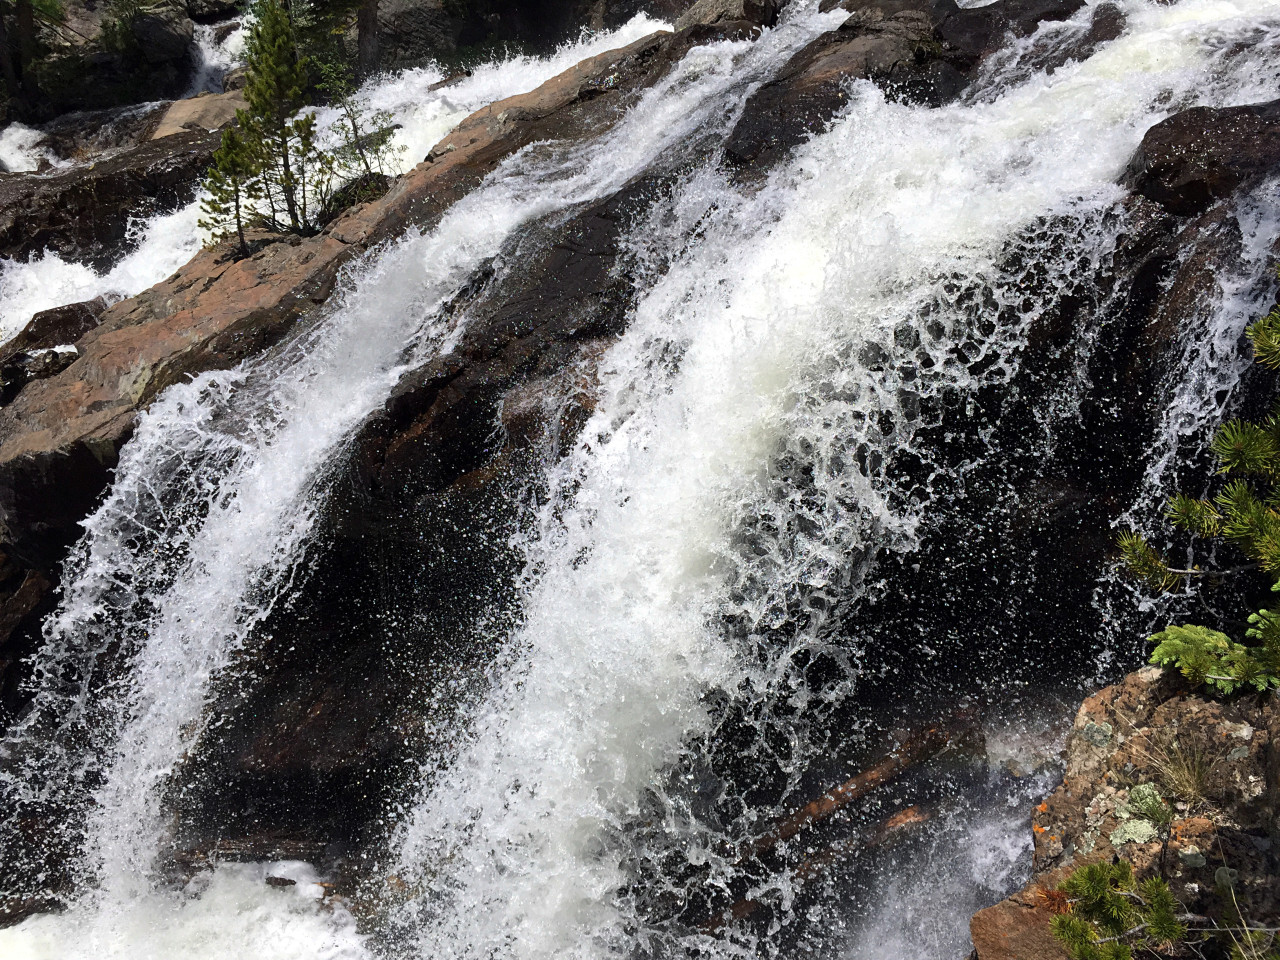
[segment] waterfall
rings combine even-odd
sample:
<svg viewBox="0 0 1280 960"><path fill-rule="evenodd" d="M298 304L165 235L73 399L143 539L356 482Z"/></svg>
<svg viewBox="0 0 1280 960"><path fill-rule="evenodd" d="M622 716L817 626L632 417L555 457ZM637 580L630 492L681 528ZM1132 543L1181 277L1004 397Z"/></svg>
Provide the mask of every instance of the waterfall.
<svg viewBox="0 0 1280 960"><path fill-rule="evenodd" d="M430 148L461 120L484 105L533 88L585 58L627 44L663 26L641 13L617 30L586 35L546 57L513 56L483 65L443 86L450 75L436 64L368 81L355 98L370 109L392 111L397 125L395 145L403 147L410 166L421 160ZM26 262L0 257L0 343L18 333L36 311L104 296L112 301L135 295L168 277L195 255L204 239L199 227L201 194L185 206L130 225L130 248L112 268L102 272L46 251ZM22 164L14 169L35 167L38 133L15 123L0 133L0 159ZM231 65L242 41L239 31L218 47L208 46L203 62L216 72ZM321 138L339 118L336 109L318 110ZM201 27L201 51L213 40ZM200 86L213 81L198 80Z"/></svg>
<svg viewBox="0 0 1280 960"><path fill-rule="evenodd" d="M247 25L241 18L232 21L215 24L196 24L194 38L194 75L185 97L192 97L204 93L222 93L224 79L242 57L247 36Z"/></svg>
<svg viewBox="0 0 1280 960"><path fill-rule="evenodd" d="M973 901L1019 880L1021 806L1048 787L1051 775L973 782L980 803L943 798L934 831L859 903L801 888L800 871L744 864L741 846L804 801L815 782L878 744L852 721L858 706L908 688L896 665L871 658L854 614L878 593L885 558L909 559L990 451L996 425L983 419L984 392L1016 382L1035 321L1108 263L1126 226L1117 179L1146 129L1174 111L1268 100L1280 79L1280 8L1263 0L1121 1L1127 29L1087 57L1044 70L1045 56L1082 36L1092 11L1041 28L993 59L959 102L933 109L901 103L867 82L851 83L843 112L757 187L742 187L712 161L749 94L844 14L797 0L761 38L697 46L606 132L578 144L538 144L511 157L429 231L414 231L349 267L330 303L273 352L170 388L142 416L107 495L66 564L61 605L46 625L33 705L0 748L0 786L25 817L63 823L56 847L72 864L67 909L0 931L0 953L22 957L542 957L799 955L940 958L962 955ZM545 500L515 539L524 564L516 626L500 637L488 684L453 725L443 754L423 758L416 795L403 812L361 929L343 906L317 910L318 879L306 863L218 865L176 890L163 874L173 829L165 792L202 733L218 723L210 693L268 642L261 627L303 577L346 442L410 367L454 349L468 320L441 307L530 227L566 217L648 172L676 183L625 238L638 275L627 329L600 361L599 399L571 452L547 468ZM1230 347L1261 301L1256 278L1278 219L1274 189L1258 191L1243 215L1248 261L1189 322L1155 453L1219 418L1242 371ZM430 69L381 80L361 92L372 106L393 110L415 158L474 107L537 83L581 58L645 34L654 24L640 17L614 35L582 39L548 60L508 59L443 87ZM1014 716L987 717L986 764L1051 752L1053 723L1026 738ZM911 637L911 656L949 662L972 654L956 637ZM762 904L763 923L715 926L736 897ZM1054 416L1066 417L1089 385L1083 375L1059 385ZM0 828L0 860L16 857L22 841L12 823ZM190 207L166 222L195 244ZM1210 350L1191 344L1200 330L1214 332ZM129 291L96 277L84 289ZM286 889L263 884L269 874L297 881Z"/></svg>

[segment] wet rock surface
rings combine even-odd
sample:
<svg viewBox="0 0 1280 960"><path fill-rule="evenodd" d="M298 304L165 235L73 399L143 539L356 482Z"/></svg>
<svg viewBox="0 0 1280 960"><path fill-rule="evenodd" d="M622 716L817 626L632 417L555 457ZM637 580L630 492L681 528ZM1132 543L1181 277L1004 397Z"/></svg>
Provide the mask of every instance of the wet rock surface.
<svg viewBox="0 0 1280 960"><path fill-rule="evenodd" d="M130 221L175 208L193 198L218 142L217 135L204 131L187 131L158 142L144 143L85 166L48 174L18 174L0 178L0 256L25 260L49 249L63 257L104 269L126 249Z"/></svg>
<svg viewBox="0 0 1280 960"><path fill-rule="evenodd" d="M870 79L902 99L936 105L952 100L969 81L976 66L1002 44L1007 35L1026 36L1042 21L1067 19L1083 6L1082 0L1004 0L974 9L961 9L951 0L848 0L830 7L850 14L838 28L826 33L798 52L773 80L763 85L750 99L725 149L727 160L745 176L758 175L789 153L794 146L823 129L847 100L850 80Z"/></svg>
<svg viewBox="0 0 1280 960"><path fill-rule="evenodd" d="M1250 187L1280 168L1280 100L1267 103L1221 109L1197 107L1173 115L1147 132L1123 179L1127 186L1173 213L1183 215L1196 214L1239 189Z"/></svg>

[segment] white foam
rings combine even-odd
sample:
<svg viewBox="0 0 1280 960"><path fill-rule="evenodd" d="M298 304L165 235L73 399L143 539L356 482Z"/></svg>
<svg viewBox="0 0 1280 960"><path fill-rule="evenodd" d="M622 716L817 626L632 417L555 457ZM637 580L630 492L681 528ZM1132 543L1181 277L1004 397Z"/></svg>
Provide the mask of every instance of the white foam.
<svg viewBox="0 0 1280 960"><path fill-rule="evenodd" d="M42 160L54 165L58 165L58 160L51 150L38 146L43 136L41 132L17 122L13 122L0 130L0 162L7 171L16 173L36 170Z"/></svg>
<svg viewBox="0 0 1280 960"><path fill-rule="evenodd" d="M300 861L251 864L223 864L198 875L181 891L154 890L143 894L108 924L83 922L83 916L40 915L4 934L3 943L5 960L175 960L197 957L208 960L323 960L364 960L368 955L363 937L357 932L354 919L340 902L324 902L325 892L314 870ZM275 886L266 882L267 877L295 880L292 886Z"/></svg>
<svg viewBox="0 0 1280 960"><path fill-rule="evenodd" d="M170 213L158 216L137 227L143 235L137 246L111 269L100 273L85 265L65 260L48 251L26 262L0 258L0 343L21 330L36 312L101 296L116 300L132 295L165 279L193 257L200 249L201 239L197 224L199 213L198 204L190 204Z"/></svg>

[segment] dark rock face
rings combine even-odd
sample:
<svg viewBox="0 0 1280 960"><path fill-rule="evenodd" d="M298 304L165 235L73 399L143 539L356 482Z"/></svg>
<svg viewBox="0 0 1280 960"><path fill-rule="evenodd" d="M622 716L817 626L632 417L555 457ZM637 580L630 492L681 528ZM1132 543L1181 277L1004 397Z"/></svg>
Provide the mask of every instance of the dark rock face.
<svg viewBox="0 0 1280 960"><path fill-rule="evenodd" d="M1036 875L1023 891L973 916L971 928L978 960L1059 960L1068 956L1048 930L1053 913L1039 891L1052 889L1076 868L1088 862L1120 856L1132 862L1139 880L1164 872L1174 894L1189 911L1231 925L1231 904L1216 891L1220 870L1231 871L1233 892L1241 914L1256 924L1280 915L1280 856L1273 845L1275 818L1280 805L1280 705L1275 696L1243 697L1223 704L1190 692L1177 676L1148 667L1088 698L1079 709L1067 745L1065 781L1032 814ZM1141 784L1173 805L1174 817L1167 853L1150 823L1128 809L1128 800ZM1190 797L1189 777L1177 775L1190 764L1200 765L1206 775Z"/></svg>
<svg viewBox="0 0 1280 960"><path fill-rule="evenodd" d="M1178 215L1195 214L1240 188L1250 186L1280 167L1280 99L1269 103L1221 109L1198 107L1178 113L1148 130L1124 177L1125 185Z"/></svg>
<svg viewBox="0 0 1280 960"><path fill-rule="evenodd" d="M446 8L443 0L385 0L378 5L378 35L381 64L386 68L416 62L437 53L451 53L456 51L463 26Z"/></svg>
<svg viewBox="0 0 1280 960"><path fill-rule="evenodd" d="M43 135L39 145L48 149L61 159L72 161L85 161L101 155L134 147L149 138L158 118L165 110L165 105L149 105L141 107L130 107L78 112L62 115L41 127Z"/></svg>
<svg viewBox="0 0 1280 960"><path fill-rule="evenodd" d="M412 66L432 59L450 62L470 62L476 51L509 45L531 52L548 52L558 44L573 38L584 27L596 30L617 28L640 12L673 21L690 6L691 0L576 0L570 4L545 0L517 5L496 0L474 0L462 5L440 0L380 0L377 13L379 67L385 69ZM355 34L348 35L348 45L354 52ZM748 6L754 6L757 0L748 0Z"/></svg>
<svg viewBox="0 0 1280 960"><path fill-rule="evenodd" d="M51 175L19 174L0 179L0 256L26 259L48 248L64 257L88 263L104 270L126 244L129 218L147 217L190 201L219 141L216 134L194 131L142 144L85 167Z"/></svg>
<svg viewBox="0 0 1280 960"><path fill-rule="evenodd" d="M795 55L774 80L762 86L750 100L726 147L726 158L746 175L758 174L786 155L797 143L820 131L846 101L845 86L852 79L872 79L895 95L914 102L940 104L954 98L967 83L976 65L999 46L1008 32L1019 36L1032 32L1040 21L1066 19L1083 6L1082 0L1003 0L977 9L961 9L951 0L846 0L838 6L851 14L839 28L821 36Z"/></svg>
<svg viewBox="0 0 1280 960"><path fill-rule="evenodd" d="M148 8L133 18L132 32L146 62L154 65L181 61L188 57L189 48L194 38L194 25L184 9L173 3Z"/></svg>
<svg viewBox="0 0 1280 960"><path fill-rule="evenodd" d="M746 21L758 26L773 26L777 21L780 10L779 4L771 0L700 0L678 18L675 25L677 30L682 30L697 24L707 25Z"/></svg>
<svg viewBox="0 0 1280 960"><path fill-rule="evenodd" d="M215 23L234 16L242 5L235 0L186 0L186 10L191 19L199 23Z"/></svg>
<svg viewBox="0 0 1280 960"><path fill-rule="evenodd" d="M4 362L17 353L44 349L73 344L98 324L107 307L106 299L99 297L91 300L54 308L36 313L22 331L0 346L0 362Z"/></svg>

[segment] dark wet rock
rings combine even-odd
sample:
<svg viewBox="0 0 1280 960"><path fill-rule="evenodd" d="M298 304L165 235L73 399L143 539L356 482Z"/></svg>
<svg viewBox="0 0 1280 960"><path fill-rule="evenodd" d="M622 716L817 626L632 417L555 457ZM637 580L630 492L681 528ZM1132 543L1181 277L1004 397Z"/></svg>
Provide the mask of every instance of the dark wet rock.
<svg viewBox="0 0 1280 960"><path fill-rule="evenodd" d="M1268 103L1220 109L1197 107L1175 114L1148 130L1122 181L1132 189L1178 215L1195 214L1240 188L1246 188L1280 169L1280 100Z"/></svg>
<svg viewBox="0 0 1280 960"><path fill-rule="evenodd" d="M186 0L185 4L186 10L191 19L198 23L215 23L234 16L242 6L240 0Z"/></svg>
<svg viewBox="0 0 1280 960"><path fill-rule="evenodd" d="M1229 924L1234 906L1218 892L1223 869L1230 871L1233 897L1242 915L1257 923L1280 915L1280 852L1275 843L1275 817L1280 808L1280 703L1274 695L1240 697L1227 702L1211 700L1187 688L1181 677L1146 667L1087 699L1078 711L1067 745L1064 782L1032 814L1035 877L1020 893L973 916L971 928L978 960L1018 960L1066 957L1047 929L1053 913L1043 895L1083 863L1122 857L1132 863L1140 880L1163 872L1173 892L1187 910ZM1154 792L1170 805L1174 816L1167 851L1153 826L1128 806L1136 791Z"/></svg>
<svg viewBox="0 0 1280 960"><path fill-rule="evenodd" d="M40 127L42 137L37 146L50 151L61 160L79 162L89 161L103 155L131 148L148 139L158 119L167 108L167 104L147 104L142 106L74 112L60 116Z"/></svg>
<svg viewBox="0 0 1280 960"><path fill-rule="evenodd" d="M774 0L699 0L678 18L675 25L677 30L682 30L695 25L713 25L722 23L747 21L757 26L773 26L777 21L781 6Z"/></svg>
<svg viewBox="0 0 1280 960"><path fill-rule="evenodd" d="M496 0L474 0L462 5L444 0L381 0L377 10L379 68L388 69L417 65L432 60L463 64L474 62L478 51L508 46L532 53L549 52L557 45L578 35L584 27L593 30L616 29L640 12L673 22L693 0L578 0L569 4L542 0L531 3L512 4ZM353 29L345 40L354 57L358 40Z"/></svg>
<svg viewBox="0 0 1280 960"><path fill-rule="evenodd" d="M77 351L67 348L98 324L108 305L104 298L99 298L39 312L18 334L0 346L0 407L10 402L28 382L58 375L77 359Z"/></svg>
<svg viewBox="0 0 1280 960"><path fill-rule="evenodd" d="M385 69L414 63L440 53L454 53L457 49L463 25L446 6L445 0L380 0L378 7L378 30L380 65Z"/></svg>
<svg viewBox="0 0 1280 960"><path fill-rule="evenodd" d="M175 3L163 3L146 7L133 18L131 26L133 35L146 62L152 65L184 61L189 55L189 49L194 37L194 25L184 9Z"/></svg>
<svg viewBox="0 0 1280 960"><path fill-rule="evenodd" d="M1042 21L1067 19L1083 6L1082 0L1005 0L975 9L960 9L950 0L846 0L837 6L850 12L845 22L799 51L771 82L765 84L751 97L725 148L726 158L742 171L758 175L790 152L795 145L821 130L847 101L848 81L869 78L895 95L914 102L941 104L955 97L968 82L974 68L1002 43L1007 34L1027 35Z"/></svg>
<svg viewBox="0 0 1280 960"><path fill-rule="evenodd" d="M193 197L218 141L218 135L200 130L142 144L89 165L47 175L26 174L10 176L0 182L0 256L27 259L49 248L67 259L78 260L103 270L127 248L129 220L143 218L180 206Z"/></svg>
<svg viewBox="0 0 1280 960"><path fill-rule="evenodd" d="M5 362L16 353L47 349L73 344L98 324L108 305L103 297L42 311L34 315L29 323L16 335L0 346L0 363Z"/></svg>
<svg viewBox="0 0 1280 960"><path fill-rule="evenodd" d="M68 350L43 349L31 352L15 352L0 364L0 407L11 402L25 385L33 381L55 376L71 365L78 355L72 347Z"/></svg>
<svg viewBox="0 0 1280 960"><path fill-rule="evenodd" d="M50 572L30 568L0 553L0 717L10 717L16 713L21 703L21 696L18 687L25 674L21 664L35 652L39 634L39 623L53 607L53 576Z"/></svg>

